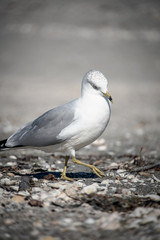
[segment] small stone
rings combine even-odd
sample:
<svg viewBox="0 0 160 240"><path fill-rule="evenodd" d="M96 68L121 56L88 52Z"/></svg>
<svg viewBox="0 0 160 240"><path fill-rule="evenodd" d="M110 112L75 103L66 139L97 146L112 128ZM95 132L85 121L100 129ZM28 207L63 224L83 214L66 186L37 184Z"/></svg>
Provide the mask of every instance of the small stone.
<svg viewBox="0 0 160 240"><path fill-rule="evenodd" d="M132 179L136 177L133 175L128 175L126 176L128 179Z"/></svg>
<svg viewBox="0 0 160 240"><path fill-rule="evenodd" d="M19 190L18 195L25 196L30 196L30 193L27 191L20 191Z"/></svg>
<svg viewBox="0 0 160 240"><path fill-rule="evenodd" d="M88 218L85 220L85 224L94 224L95 222L96 221L92 218Z"/></svg>
<svg viewBox="0 0 160 240"><path fill-rule="evenodd" d="M123 188L122 190L122 194L125 196L131 196L131 191L129 189Z"/></svg>
<svg viewBox="0 0 160 240"><path fill-rule="evenodd" d="M77 190L78 190L86 186L86 184L80 181L76 181L75 183L74 181L72 186Z"/></svg>
<svg viewBox="0 0 160 240"><path fill-rule="evenodd" d="M149 198L154 201L159 202L160 200L160 196L155 194L149 194L144 196L146 197L144 198Z"/></svg>
<svg viewBox="0 0 160 240"><path fill-rule="evenodd" d="M107 146L103 145L104 146L98 146L97 150L100 151L106 151L107 150Z"/></svg>
<svg viewBox="0 0 160 240"><path fill-rule="evenodd" d="M38 200L32 199L28 202L29 205L33 207L33 206L36 207L42 207L43 206L43 202Z"/></svg>
<svg viewBox="0 0 160 240"><path fill-rule="evenodd" d="M117 170L119 166L118 165L118 164L114 162L110 164L108 168L108 169L113 170Z"/></svg>
<svg viewBox="0 0 160 240"><path fill-rule="evenodd" d="M97 146L104 145L106 142L106 140L102 138L95 140L92 144L92 145Z"/></svg>
<svg viewBox="0 0 160 240"><path fill-rule="evenodd" d="M97 192L97 185L96 187L93 183L92 185L86 186L83 188L83 192L89 195L93 193Z"/></svg>
<svg viewBox="0 0 160 240"><path fill-rule="evenodd" d="M58 179L53 175L53 174L49 174L44 177L46 180L53 180L51 181L56 180Z"/></svg>
<svg viewBox="0 0 160 240"><path fill-rule="evenodd" d="M31 169L23 169L19 171L21 174L31 174Z"/></svg>
<svg viewBox="0 0 160 240"><path fill-rule="evenodd" d="M35 178L32 178L33 183L34 182L38 182L38 179L34 177Z"/></svg>
<svg viewBox="0 0 160 240"><path fill-rule="evenodd" d="M11 186L9 185L13 185L17 182L15 180L11 180L8 178L4 178L3 179L2 178L0 182L2 185Z"/></svg>
<svg viewBox="0 0 160 240"><path fill-rule="evenodd" d="M116 193L117 192L117 188L115 187L110 187L110 189L112 193Z"/></svg>
<svg viewBox="0 0 160 240"><path fill-rule="evenodd" d="M63 201L67 202L67 203L72 201L72 199L63 192L61 192L57 197L58 199L62 199Z"/></svg>
<svg viewBox="0 0 160 240"><path fill-rule="evenodd" d="M15 176L14 173L8 172L7 175L12 177Z"/></svg>
<svg viewBox="0 0 160 240"><path fill-rule="evenodd" d="M110 185L108 184L113 183L113 181L108 179L104 180L101 182L101 185Z"/></svg>
<svg viewBox="0 0 160 240"><path fill-rule="evenodd" d="M74 221L70 218L64 218L63 220L63 224L66 225L68 225L72 223Z"/></svg>
<svg viewBox="0 0 160 240"><path fill-rule="evenodd" d="M19 203L24 202L24 196L18 195L14 195L16 196L13 196L12 200L15 202Z"/></svg>
<svg viewBox="0 0 160 240"><path fill-rule="evenodd" d="M11 155L10 154L9 159L13 160L17 160L17 157L15 155Z"/></svg>
<svg viewBox="0 0 160 240"><path fill-rule="evenodd" d="M140 218L140 217L145 215L151 212L152 210L152 208L137 207L130 215L132 217Z"/></svg>
<svg viewBox="0 0 160 240"><path fill-rule="evenodd" d="M31 177L27 176L23 176L22 178L21 176L21 180L19 184L19 191L25 191L30 189L31 187Z"/></svg>
<svg viewBox="0 0 160 240"><path fill-rule="evenodd" d="M15 191L18 191L19 189L19 187L17 186L10 186L10 190L11 189Z"/></svg>
<svg viewBox="0 0 160 240"><path fill-rule="evenodd" d="M139 182L139 179L135 177L130 181L134 183Z"/></svg>
<svg viewBox="0 0 160 240"><path fill-rule="evenodd" d="M6 225L10 225L15 223L14 219L8 218L4 220L4 222Z"/></svg>
<svg viewBox="0 0 160 240"><path fill-rule="evenodd" d="M66 195L72 198L77 198L77 192L74 188L70 188L70 187L65 190Z"/></svg>
<svg viewBox="0 0 160 240"><path fill-rule="evenodd" d="M101 217L101 218L98 223L99 223L99 225L101 229L110 230L114 230L119 229L121 228L120 221L119 213L117 212L113 212L115 213L109 214L106 216Z"/></svg>
<svg viewBox="0 0 160 240"><path fill-rule="evenodd" d="M144 130L142 128L138 128L137 130L136 128L136 133L139 137L140 136L144 135Z"/></svg>
<svg viewBox="0 0 160 240"><path fill-rule="evenodd" d="M7 166L12 166L10 167L15 166L18 164L15 162L8 162L4 165Z"/></svg>
<svg viewBox="0 0 160 240"><path fill-rule="evenodd" d="M32 193L41 192L42 190L42 188L38 187L32 187Z"/></svg>
<svg viewBox="0 0 160 240"><path fill-rule="evenodd" d="M141 224L146 224L151 222L155 222L156 224L157 220L157 217L152 215L153 216L146 216L141 222Z"/></svg>
<svg viewBox="0 0 160 240"><path fill-rule="evenodd" d="M125 177L126 173L126 170L122 169L118 169L117 172L121 177Z"/></svg>

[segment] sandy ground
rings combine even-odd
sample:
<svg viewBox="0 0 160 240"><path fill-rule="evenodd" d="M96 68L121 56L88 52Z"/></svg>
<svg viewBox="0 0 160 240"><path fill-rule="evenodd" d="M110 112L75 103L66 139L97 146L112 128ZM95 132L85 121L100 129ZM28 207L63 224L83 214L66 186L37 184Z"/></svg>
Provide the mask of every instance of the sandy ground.
<svg viewBox="0 0 160 240"><path fill-rule="evenodd" d="M160 153L159 143L160 139L160 112L159 108L160 100L160 52L159 48L160 38L160 19L159 15L160 5L158 1L89 1L48 1L1 1L0 8L0 111L0 133L1 139L7 137L20 127L49 109L80 96L81 79L88 70L95 69L102 71L109 81L109 89L114 101L111 120L107 129L101 138L100 145L93 145L79 151L79 157L86 155L87 159L83 157L83 161L92 161L95 157L97 162L103 156L101 168L106 170L110 163L109 159L118 164L131 163L136 167L133 163L137 155L141 160L141 153L143 160L139 165L155 164L159 161ZM13 197L11 189L6 190L2 181L1 186L3 199L1 205L2 239L21 239L22 234L17 237L11 226L7 236L7 225L4 219L16 219L13 203L9 201L8 208L4 203L6 196ZM24 156L31 168L33 155L37 158L42 154L34 151L28 152L14 151L1 153L2 163L1 167L5 166L14 155L19 162ZM158 239L153 224L139 224L132 233L137 232L139 239ZM116 239L121 231L122 239L126 239L131 234L129 230L123 231L122 225L116 230L104 228L97 231L101 233L95 239L103 239L111 233L112 239ZM90 239L93 226L99 226L95 219L95 223L87 225L88 233L84 225L77 228L79 239ZM99 180L90 178L89 183L84 168L73 168L71 163L69 170L74 173L78 172L78 179L89 185ZM67 237L62 236L61 227L57 225L55 232L50 232L50 236L60 239L75 239L71 229L66 226L64 231L69 231ZM21 213L16 228L18 232L22 226L20 223L26 221L23 217L28 208L28 200L17 206ZM38 208L27 221L26 230L31 228L31 222L47 213L44 208ZM41 219L41 228L34 237L39 240L41 236L48 236L47 231L48 225ZM158 195L157 187L159 183L154 179L150 179L155 181L155 189L153 184L149 185L149 192L142 191L143 195L153 193ZM53 157L51 160L45 155L42 156L50 166L57 160ZM91 217L83 214L85 208L77 210L81 212L82 222ZM109 213L110 209L101 205L99 211ZM64 206L65 218L67 218L68 205ZM46 220L54 223L50 213ZM2 171L1 178L5 178L7 171ZM151 175L159 171L153 167ZM56 213L56 217L61 219L61 213ZM119 214L123 213L124 209L118 210ZM151 206L157 210L159 205ZM60 165L55 165L57 172ZM7 211L13 213L9 217ZM36 170L33 165L32 173ZM59 169L63 169L63 162ZM118 165L118 169L125 168ZM72 215L76 222L76 215ZM101 215L97 215L99 220ZM151 232L147 236L147 231ZM49 171L50 167L45 169ZM111 177L106 175L107 179ZM28 199L33 197L29 195ZM144 204L140 205L145 208Z"/></svg>

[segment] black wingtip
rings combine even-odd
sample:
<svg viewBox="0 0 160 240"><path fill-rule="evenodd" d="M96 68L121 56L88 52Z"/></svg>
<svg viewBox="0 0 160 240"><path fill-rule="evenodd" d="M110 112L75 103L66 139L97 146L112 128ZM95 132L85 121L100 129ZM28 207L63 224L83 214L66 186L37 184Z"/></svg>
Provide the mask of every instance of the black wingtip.
<svg viewBox="0 0 160 240"><path fill-rule="evenodd" d="M7 145L5 145L7 141L7 139L0 141L0 150L5 150L3 149L9 148L5 146Z"/></svg>

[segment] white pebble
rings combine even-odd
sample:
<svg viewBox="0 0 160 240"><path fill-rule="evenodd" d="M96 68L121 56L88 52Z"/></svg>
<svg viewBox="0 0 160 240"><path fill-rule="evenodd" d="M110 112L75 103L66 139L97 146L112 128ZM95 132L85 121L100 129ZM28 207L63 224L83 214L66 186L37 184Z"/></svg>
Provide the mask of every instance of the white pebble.
<svg viewBox="0 0 160 240"><path fill-rule="evenodd" d="M106 143L105 139L101 138L96 140L91 144L97 146L104 145Z"/></svg>
<svg viewBox="0 0 160 240"><path fill-rule="evenodd" d="M4 165L7 166L16 166L18 164L15 162L8 162Z"/></svg>
<svg viewBox="0 0 160 240"><path fill-rule="evenodd" d="M113 181L108 179L104 180L100 183L103 185L110 185L108 184L113 183Z"/></svg>
<svg viewBox="0 0 160 240"><path fill-rule="evenodd" d="M2 180L0 181L2 185L11 186L9 185L13 185L17 182L15 180L11 180L7 178L2 178L4 179L0 179Z"/></svg>
<svg viewBox="0 0 160 240"><path fill-rule="evenodd" d="M83 192L89 195L90 194L97 192L97 185L96 187L93 183L92 185L86 186L83 188Z"/></svg>
<svg viewBox="0 0 160 240"><path fill-rule="evenodd" d="M123 188L122 190L122 194L125 196L130 196L131 195L131 191L128 189Z"/></svg>
<svg viewBox="0 0 160 240"><path fill-rule="evenodd" d="M30 193L27 191L20 191L19 190L18 195L25 196L30 196Z"/></svg>
<svg viewBox="0 0 160 240"><path fill-rule="evenodd" d="M10 155L9 158L13 160L17 160L17 157L14 155Z"/></svg>
<svg viewBox="0 0 160 240"><path fill-rule="evenodd" d="M85 220L85 224L94 224L95 222L96 221L92 218L88 218Z"/></svg>
<svg viewBox="0 0 160 240"><path fill-rule="evenodd" d="M140 181L139 180L139 179L135 177L135 179L134 177L131 181L135 183Z"/></svg>
<svg viewBox="0 0 160 240"><path fill-rule="evenodd" d="M12 186L9 188L15 190L13 191L18 191L19 187L20 186Z"/></svg>
<svg viewBox="0 0 160 240"><path fill-rule="evenodd" d="M127 175L126 177L129 179L132 179L136 176L132 175Z"/></svg>
<svg viewBox="0 0 160 240"><path fill-rule="evenodd" d="M104 146L100 146L96 149L99 151L103 151L107 150L107 146L103 145Z"/></svg>

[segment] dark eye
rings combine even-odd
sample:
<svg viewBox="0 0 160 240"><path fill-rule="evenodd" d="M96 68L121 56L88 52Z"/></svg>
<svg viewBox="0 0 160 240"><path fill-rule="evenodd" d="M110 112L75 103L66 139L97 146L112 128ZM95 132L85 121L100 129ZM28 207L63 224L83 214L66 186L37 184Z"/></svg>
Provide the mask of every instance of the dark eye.
<svg viewBox="0 0 160 240"><path fill-rule="evenodd" d="M100 88L93 83L94 82L89 82L91 85L95 90L99 90Z"/></svg>

